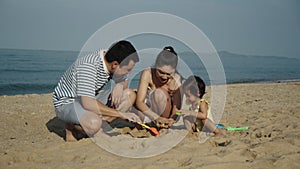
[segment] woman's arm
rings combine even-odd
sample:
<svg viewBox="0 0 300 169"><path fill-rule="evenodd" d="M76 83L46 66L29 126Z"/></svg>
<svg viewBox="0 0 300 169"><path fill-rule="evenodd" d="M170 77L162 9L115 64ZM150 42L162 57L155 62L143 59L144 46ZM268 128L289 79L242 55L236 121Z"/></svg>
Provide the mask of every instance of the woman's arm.
<svg viewBox="0 0 300 169"><path fill-rule="evenodd" d="M150 83L151 75L151 70L149 69L145 69L142 73L140 77L140 80L137 92L136 105L137 108L144 113L144 114L152 119L156 119L160 116L150 110L150 108L146 105L145 100L147 93L148 87Z"/></svg>
<svg viewBox="0 0 300 169"><path fill-rule="evenodd" d="M173 78L173 83L170 84L173 85L169 87L176 89L173 95L173 96L172 100L173 104L171 119L172 117L175 121L178 115L176 115L176 112L179 112L180 108L181 110L182 100L182 95L181 91L182 79L180 75L176 73L174 79Z"/></svg>
<svg viewBox="0 0 300 169"><path fill-rule="evenodd" d="M173 101L172 99L173 104L171 117L172 119L176 120L178 116L176 113L177 112L179 112L181 107L181 98L180 89L177 89L174 94L173 97Z"/></svg>

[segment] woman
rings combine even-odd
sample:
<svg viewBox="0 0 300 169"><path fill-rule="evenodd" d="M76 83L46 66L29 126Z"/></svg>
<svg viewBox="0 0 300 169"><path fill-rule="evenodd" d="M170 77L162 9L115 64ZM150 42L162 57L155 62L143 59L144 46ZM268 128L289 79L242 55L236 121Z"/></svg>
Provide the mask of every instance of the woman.
<svg viewBox="0 0 300 169"><path fill-rule="evenodd" d="M140 82L138 88L136 102L136 107L143 113L144 117L144 122L155 121L157 126L160 128L169 128L174 122L176 118L176 111L180 109L181 105L181 97L179 88L181 84L182 79L180 75L176 70L178 62L178 58L177 54L172 47L168 46L163 49L158 55L156 59L155 63L153 67L147 68L143 71L140 78Z"/></svg>

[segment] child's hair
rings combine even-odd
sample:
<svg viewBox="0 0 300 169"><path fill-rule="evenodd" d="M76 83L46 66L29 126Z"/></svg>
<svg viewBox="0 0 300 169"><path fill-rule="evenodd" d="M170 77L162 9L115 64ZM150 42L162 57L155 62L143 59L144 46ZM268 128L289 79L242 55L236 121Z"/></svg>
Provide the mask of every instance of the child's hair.
<svg viewBox="0 0 300 169"><path fill-rule="evenodd" d="M111 45L111 46L108 50L105 56L106 60L110 63L114 61L116 61L121 65L128 65L129 61L132 60L136 63L137 62L139 62L139 57L136 51L136 50L130 42L123 40L121 40Z"/></svg>
<svg viewBox="0 0 300 169"><path fill-rule="evenodd" d="M174 47L168 46L166 46L158 55L156 59L155 64L154 66L156 67L160 67L166 65L168 65L172 67L172 68L176 68L178 63L178 58L177 54L173 48Z"/></svg>
<svg viewBox="0 0 300 169"><path fill-rule="evenodd" d="M205 93L206 87L205 83L200 77L193 75L192 75L187 78L189 79L186 79L182 86L184 91L186 90L190 90L191 94L200 98L202 98Z"/></svg>

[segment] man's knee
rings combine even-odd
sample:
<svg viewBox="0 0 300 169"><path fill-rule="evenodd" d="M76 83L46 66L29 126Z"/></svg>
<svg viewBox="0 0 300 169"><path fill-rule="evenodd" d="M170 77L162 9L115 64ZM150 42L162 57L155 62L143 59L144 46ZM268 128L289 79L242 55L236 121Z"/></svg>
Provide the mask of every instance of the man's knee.
<svg viewBox="0 0 300 169"><path fill-rule="evenodd" d="M102 118L98 115L94 113L90 112L88 112L86 113L85 114L80 120L80 123L83 128L88 135L92 135L98 132L102 127Z"/></svg>

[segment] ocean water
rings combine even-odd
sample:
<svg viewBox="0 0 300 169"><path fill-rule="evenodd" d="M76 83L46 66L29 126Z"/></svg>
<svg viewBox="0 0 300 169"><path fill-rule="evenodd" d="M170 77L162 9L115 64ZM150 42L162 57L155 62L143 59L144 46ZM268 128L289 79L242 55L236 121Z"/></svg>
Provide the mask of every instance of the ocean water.
<svg viewBox="0 0 300 169"><path fill-rule="evenodd" d="M40 93L51 93L56 85L59 79L68 67L77 59L79 52L73 51L59 51L37 50L2 49L0 49L0 60L1 64L0 71L0 95L8 95ZM227 52L219 52L220 59L224 68L226 81L227 84L236 83L244 83L249 82L253 83L258 82L266 82L289 81L300 80L300 60L298 59L284 57L262 56L252 56L240 55ZM179 52L179 57L186 63L193 73L202 77L208 85L212 84L216 84L217 79L212 79L215 77L210 77L204 65L196 54L189 52ZM139 80L139 72L130 77L130 87L137 88ZM181 65L179 65L178 73L181 73Z"/></svg>

